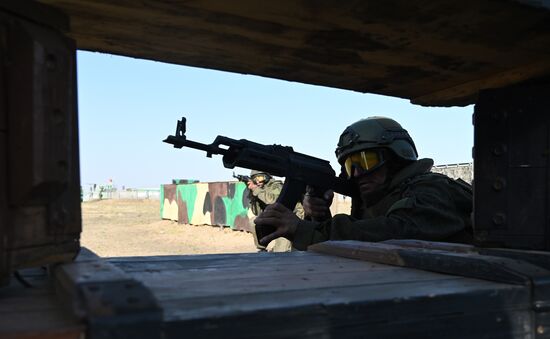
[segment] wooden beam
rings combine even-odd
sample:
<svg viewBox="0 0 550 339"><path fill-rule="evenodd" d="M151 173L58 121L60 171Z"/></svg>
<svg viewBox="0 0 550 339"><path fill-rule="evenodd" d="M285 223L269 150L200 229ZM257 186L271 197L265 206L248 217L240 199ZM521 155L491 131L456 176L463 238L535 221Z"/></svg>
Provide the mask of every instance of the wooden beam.
<svg viewBox="0 0 550 339"><path fill-rule="evenodd" d="M393 0L383 3L371 0L336 3L317 3L314 7L307 1L280 1L268 4L247 0L225 2L207 0L194 2L146 1L96 1L40 0L68 14L71 19L70 36L76 40L79 49L102 52L192 66L249 74L370 93L401 97L423 105L466 105L474 102L479 90L505 86L530 78L542 76L548 72L550 33L550 11L512 1L504 2L468 0L420 1Z"/></svg>
<svg viewBox="0 0 550 339"><path fill-rule="evenodd" d="M74 315L88 324L87 335L91 337L100 336L105 333L113 333L113 337L142 338L160 338L161 332L162 312L153 294L143 284L113 265L100 258L89 250L83 250L82 256L76 259L74 263L60 264L54 268L54 281L60 298L70 311Z"/></svg>
<svg viewBox="0 0 550 339"><path fill-rule="evenodd" d="M504 258L485 255L479 255L475 253L461 253L453 251L440 250L388 244L357 241L328 241L308 246L309 251L375 262L385 264L419 269L473 278L516 284L531 284L533 280L550 277L550 271L526 262Z"/></svg>

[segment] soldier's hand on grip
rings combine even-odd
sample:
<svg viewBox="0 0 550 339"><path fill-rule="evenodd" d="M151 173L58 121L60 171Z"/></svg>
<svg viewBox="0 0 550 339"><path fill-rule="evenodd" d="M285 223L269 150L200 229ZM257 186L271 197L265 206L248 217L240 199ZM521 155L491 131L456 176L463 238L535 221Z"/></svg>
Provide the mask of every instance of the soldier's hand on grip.
<svg viewBox="0 0 550 339"><path fill-rule="evenodd" d="M331 217L330 206L334 197L334 193L332 190L328 190L320 196L316 195L313 189L308 185L306 193L303 200L303 206L305 215L310 217L316 221L320 221L328 219Z"/></svg>
<svg viewBox="0 0 550 339"><path fill-rule="evenodd" d="M275 203L266 207L266 208L254 221L256 225L256 230L263 228L274 228L275 230L271 233L265 236L259 240L260 245L266 246L273 240L280 237L284 237L292 241L293 236L296 231L300 219L290 210L279 203Z"/></svg>

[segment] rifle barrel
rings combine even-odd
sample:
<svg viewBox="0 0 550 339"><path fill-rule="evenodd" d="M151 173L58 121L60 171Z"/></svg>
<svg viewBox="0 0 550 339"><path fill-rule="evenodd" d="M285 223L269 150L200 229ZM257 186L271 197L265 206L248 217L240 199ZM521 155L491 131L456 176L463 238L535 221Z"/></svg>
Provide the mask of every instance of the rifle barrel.
<svg viewBox="0 0 550 339"><path fill-rule="evenodd" d="M185 138L178 137L170 135L163 141L167 143L171 144L176 148L188 147L204 151L209 155L214 154L219 154L224 155L228 153L228 150L219 147L215 145L202 143L189 140Z"/></svg>

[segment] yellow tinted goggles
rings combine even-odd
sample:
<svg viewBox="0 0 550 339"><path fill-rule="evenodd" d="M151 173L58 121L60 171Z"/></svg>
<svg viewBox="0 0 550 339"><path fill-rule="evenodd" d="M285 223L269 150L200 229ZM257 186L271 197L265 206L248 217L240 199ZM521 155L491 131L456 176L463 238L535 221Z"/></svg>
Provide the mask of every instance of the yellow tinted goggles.
<svg viewBox="0 0 550 339"><path fill-rule="evenodd" d="M252 177L252 179L256 184L261 183L266 181L266 176L264 175L258 174L260 175L256 175Z"/></svg>
<svg viewBox="0 0 550 339"><path fill-rule="evenodd" d="M369 150L354 153L347 157L344 164L347 175L351 178L354 174L354 169L358 169L362 172L366 172L372 170L376 168L383 163L383 158L381 152L377 151Z"/></svg>

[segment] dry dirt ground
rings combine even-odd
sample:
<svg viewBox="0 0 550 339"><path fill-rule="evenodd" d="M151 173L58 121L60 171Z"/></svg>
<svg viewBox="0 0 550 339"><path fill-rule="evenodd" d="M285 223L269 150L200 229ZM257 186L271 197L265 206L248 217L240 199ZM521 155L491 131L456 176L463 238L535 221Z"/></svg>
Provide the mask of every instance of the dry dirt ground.
<svg viewBox="0 0 550 339"><path fill-rule="evenodd" d="M256 252L251 233L233 231L228 228L215 227L206 225L198 226L179 224L174 221L160 219L160 210L159 201L151 200L101 200L101 201L82 202L82 210L83 230L81 236L81 244L102 257L193 254L233 253Z"/></svg>

